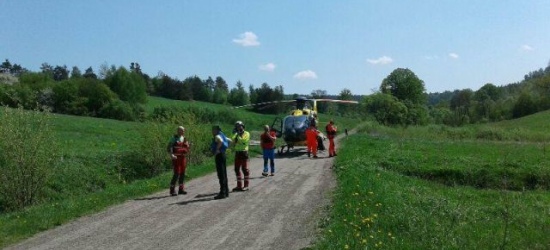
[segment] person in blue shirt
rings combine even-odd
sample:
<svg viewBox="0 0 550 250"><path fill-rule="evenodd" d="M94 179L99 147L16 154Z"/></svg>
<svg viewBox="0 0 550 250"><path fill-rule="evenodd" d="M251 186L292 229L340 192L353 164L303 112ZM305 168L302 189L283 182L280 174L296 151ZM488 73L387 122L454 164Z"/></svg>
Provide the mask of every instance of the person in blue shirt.
<svg viewBox="0 0 550 250"><path fill-rule="evenodd" d="M212 127L212 134L213 136L211 144L211 150L215 157L215 163L218 177L220 186L220 191L218 195L213 198L215 199L223 199L228 197L229 193L228 180L227 175L226 154L226 150L230 143L230 139L225 136L219 126L217 125Z"/></svg>

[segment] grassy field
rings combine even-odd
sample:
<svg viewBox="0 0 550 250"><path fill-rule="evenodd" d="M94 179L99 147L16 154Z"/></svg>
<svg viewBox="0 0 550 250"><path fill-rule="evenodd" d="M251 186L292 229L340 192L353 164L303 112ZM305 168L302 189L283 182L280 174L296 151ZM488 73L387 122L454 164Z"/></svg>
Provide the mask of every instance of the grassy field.
<svg viewBox="0 0 550 250"><path fill-rule="evenodd" d="M159 126L150 123L117 121L113 120L52 114L51 121L56 140L50 144L57 145L60 156L58 163L51 171L52 175L44 188L45 196L38 204L16 212L0 212L0 249L40 232L65 223L75 218L96 212L114 204L162 190L167 190L171 173L168 158L162 167L163 172L158 176L151 178L136 177L128 174L126 155L144 155L142 145L150 145L144 138L150 137L152 133L161 133L160 137L163 142L160 150L163 151L165 143L174 131L177 125L183 125L189 129L187 135L195 145L192 154L199 154L204 158L202 151L208 146L210 135L210 128L213 123L220 124L225 131L231 131L235 120L243 120L254 138L258 138L263 124L270 124L276 116L258 114L245 110L233 110L227 106L196 102L186 102L150 97L146 110L150 114L157 107L182 107L192 106L205 112L215 111L214 115L225 114L229 117L220 117L218 121L209 123L195 121L181 120ZM214 171L213 159L205 158L199 164L189 164L187 175L192 179ZM335 117L344 124L351 126L358 124L356 120ZM259 147L251 147L252 154L260 153ZM326 122L325 118L321 115L322 122ZM230 155L228 162L233 162Z"/></svg>
<svg viewBox="0 0 550 250"><path fill-rule="evenodd" d="M334 196L334 203L329 209L330 216L321 222L322 235L315 247L319 249L365 249L376 248L399 249L550 249L550 193L550 156L545 142L540 137L548 126L549 112L544 112L517 120L460 128L444 128L437 126L418 128L387 128L372 124L365 126L362 132L344 140L335 167L339 184ZM480 131L494 131L492 136L480 136Z"/></svg>

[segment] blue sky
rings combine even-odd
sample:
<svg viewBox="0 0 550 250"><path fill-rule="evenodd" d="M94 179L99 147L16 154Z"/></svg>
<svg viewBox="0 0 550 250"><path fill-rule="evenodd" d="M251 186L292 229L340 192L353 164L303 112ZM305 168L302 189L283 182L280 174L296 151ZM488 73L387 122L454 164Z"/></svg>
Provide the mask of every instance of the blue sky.
<svg viewBox="0 0 550 250"><path fill-rule="evenodd" d="M358 1L312 1L290 0L268 1L181 1L172 0L154 1L100 0L96 1L61 0L44 1L34 0L0 0L0 60L8 59L36 72L42 64L77 66L82 70L92 66L96 72L103 63L129 67L130 62L139 62L143 71L154 77L160 71L180 79L195 75L202 78L222 76L232 88L239 79L246 86L252 84L257 87L266 81L270 86L282 85L286 94L296 93L307 94L316 89L326 90L330 94L337 94L346 87L354 94L370 94L379 87L382 80L396 68L409 68L423 81L428 92L469 88L476 90L487 82L498 86L520 81L526 73L548 65L550 58L550 0L488 0Z"/></svg>

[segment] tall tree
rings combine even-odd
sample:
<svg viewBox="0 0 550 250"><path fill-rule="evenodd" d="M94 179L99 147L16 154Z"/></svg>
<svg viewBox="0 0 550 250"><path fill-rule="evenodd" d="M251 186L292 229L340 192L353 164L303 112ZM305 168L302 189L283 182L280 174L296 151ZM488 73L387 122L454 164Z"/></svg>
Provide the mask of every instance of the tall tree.
<svg viewBox="0 0 550 250"><path fill-rule="evenodd" d="M142 77L138 74L134 72L129 71L123 67L119 67L113 74L109 74L105 81L111 90L117 94L122 101L126 101L130 103L145 103L147 95L146 90L146 84Z"/></svg>
<svg viewBox="0 0 550 250"><path fill-rule="evenodd" d="M43 62L40 68L41 72L50 76L53 78L53 74L54 68L53 66L45 62L44 64Z"/></svg>
<svg viewBox="0 0 550 250"><path fill-rule="evenodd" d="M461 125L466 124L470 122L470 110L472 102L473 95L473 91L470 89L465 89L460 91L455 95L453 97L450 102L450 107L453 112L454 110L454 120L453 125Z"/></svg>
<svg viewBox="0 0 550 250"><path fill-rule="evenodd" d="M227 84L223 78L219 76L215 78L215 85L213 93L213 102L216 103L220 104L224 104L227 102L228 98L228 94L229 92Z"/></svg>
<svg viewBox="0 0 550 250"><path fill-rule="evenodd" d="M69 78L69 70L68 70L66 65L61 66L57 65L53 70L53 78L55 81L59 81L66 80Z"/></svg>
<svg viewBox="0 0 550 250"><path fill-rule="evenodd" d="M6 59L5 60L0 66L0 73L10 73L12 69L12 64L8 61L10 60Z"/></svg>
<svg viewBox="0 0 550 250"><path fill-rule="evenodd" d="M219 88L227 92L229 91L229 90L228 86L226 82L222 77L218 76L217 76L215 80L215 88Z"/></svg>
<svg viewBox="0 0 550 250"><path fill-rule="evenodd" d="M239 81L236 83L236 87L232 88L229 95L228 102L234 106L238 106L245 105L249 104L250 102L248 94L244 88L242 83L243 82Z"/></svg>
<svg viewBox="0 0 550 250"><path fill-rule="evenodd" d="M212 95L213 97L213 92L215 87L215 83L213 79L209 76L206 80L203 81L203 87L205 90L206 97L204 101L211 102L213 102Z"/></svg>
<svg viewBox="0 0 550 250"><path fill-rule="evenodd" d="M249 97L250 103L254 104L260 102L257 100L261 99L260 100L262 99L258 97L258 92L257 94L256 90L252 84L250 84L249 87Z"/></svg>
<svg viewBox="0 0 550 250"><path fill-rule="evenodd" d="M208 102L210 97L209 93L202 80L197 76L187 77L183 82L183 83L186 88L190 88L191 95L190 96L186 96L186 98L191 98L191 100L202 101Z"/></svg>
<svg viewBox="0 0 550 250"><path fill-rule="evenodd" d="M90 67L86 69L84 74L83 75L84 78L98 79L97 75L94 72L91 66Z"/></svg>
<svg viewBox="0 0 550 250"><path fill-rule="evenodd" d="M340 93L338 96L338 99L343 100L353 100L353 95L350 89L344 88ZM348 104L339 104L338 107L339 112L342 114L348 114L353 112L354 108Z"/></svg>
<svg viewBox="0 0 550 250"><path fill-rule="evenodd" d="M425 90L424 82L420 79L409 69L397 68L386 77L382 82L380 89L381 93L390 94L396 97L398 100L403 101L406 105L406 101L410 102L414 104L425 104L427 99L426 95Z"/></svg>
<svg viewBox="0 0 550 250"><path fill-rule="evenodd" d="M71 75L70 77L71 79L76 78L81 78L82 76L81 70L76 66L73 66L71 71Z"/></svg>

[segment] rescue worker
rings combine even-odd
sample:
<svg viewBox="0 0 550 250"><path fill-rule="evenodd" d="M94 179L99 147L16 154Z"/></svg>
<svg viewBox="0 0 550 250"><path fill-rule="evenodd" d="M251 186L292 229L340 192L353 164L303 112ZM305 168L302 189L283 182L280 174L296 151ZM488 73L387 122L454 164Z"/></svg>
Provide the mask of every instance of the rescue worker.
<svg viewBox="0 0 550 250"><path fill-rule="evenodd" d="M312 118L310 122L310 124L314 126L316 129L317 127L318 121L318 117L317 113L313 112Z"/></svg>
<svg viewBox="0 0 550 250"><path fill-rule="evenodd" d="M216 125L212 127L212 134L213 136L211 144L211 150L215 157L215 163L218 177L220 186L220 191L218 195L213 198L215 199L223 199L228 197L229 193L227 173L226 156L226 149L228 148L230 141L224 134L219 126Z"/></svg>
<svg viewBox="0 0 550 250"><path fill-rule="evenodd" d="M235 159L234 163L235 171L237 179L237 187L233 188L233 191L247 191L249 188L249 177L250 173L249 169L248 162L249 157L248 152L250 137L249 131L245 131L245 124L241 121L237 121L235 124L235 132L231 139L234 146L235 154ZM244 179L244 185L242 184Z"/></svg>
<svg viewBox="0 0 550 250"><path fill-rule="evenodd" d="M312 123L309 127L310 128L306 129L306 137L308 152L308 157L310 157L312 153L313 154L313 158L318 158L317 155L318 143L317 138L319 134L319 132Z"/></svg>
<svg viewBox="0 0 550 250"><path fill-rule="evenodd" d="M335 150L335 146L334 139L336 135L337 131L337 127L334 124L332 118L326 126L326 133L329 140L329 157L333 157L338 155L336 153Z"/></svg>
<svg viewBox="0 0 550 250"><path fill-rule="evenodd" d="M170 138L167 148L167 150L170 155L172 161L173 169L173 176L170 183L170 196L176 196L175 186L177 180L179 185L178 194L187 194L184 188L184 181L186 166L186 157L189 151L190 146L188 141L186 137L184 136L185 130L184 126L179 126L175 135Z"/></svg>
<svg viewBox="0 0 550 250"><path fill-rule="evenodd" d="M268 175L268 159L270 164L271 170L270 176L274 176L275 168L274 158L275 156L275 144L276 136L275 131L270 131L270 129L268 125L264 125L264 133L261 134L260 138L260 142L262 149L263 153L264 165L262 176L267 177Z"/></svg>

